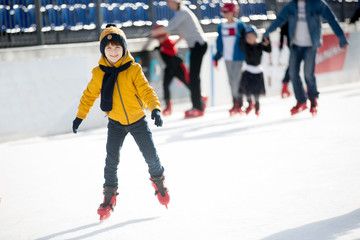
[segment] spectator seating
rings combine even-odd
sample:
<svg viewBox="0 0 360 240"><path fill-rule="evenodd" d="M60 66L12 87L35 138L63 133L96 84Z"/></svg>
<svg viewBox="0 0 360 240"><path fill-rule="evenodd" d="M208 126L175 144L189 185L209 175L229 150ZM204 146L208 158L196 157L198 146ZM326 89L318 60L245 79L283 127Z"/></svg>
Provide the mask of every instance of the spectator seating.
<svg viewBox="0 0 360 240"><path fill-rule="evenodd" d="M86 0L41 0L41 6L40 10L43 24L42 31L64 31L62 30L76 31L84 29L95 29L96 15L94 1ZM108 23L114 23L121 27L140 26L152 24L150 13L151 8L154 14L153 21L168 21L173 17L174 13L167 5L165 0L153 0L150 7L148 0L102 0L100 7L103 21L102 28ZM36 29L35 4L33 0L0 0L0 25L2 33L34 32ZM221 19L220 8L221 10L222 0L184 0L184 2L199 18L202 24L218 23ZM240 10L241 15L247 17L257 17L261 16L266 18L266 10L264 0L239 0Z"/></svg>

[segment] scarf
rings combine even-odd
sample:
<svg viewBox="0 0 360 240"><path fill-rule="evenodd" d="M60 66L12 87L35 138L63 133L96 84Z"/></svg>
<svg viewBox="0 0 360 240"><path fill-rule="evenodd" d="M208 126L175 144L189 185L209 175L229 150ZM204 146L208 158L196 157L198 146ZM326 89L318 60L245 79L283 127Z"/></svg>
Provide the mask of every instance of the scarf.
<svg viewBox="0 0 360 240"><path fill-rule="evenodd" d="M116 81L119 73L125 70L130 67L132 62L130 61L126 63L117 68L115 67L107 67L102 65L98 65L104 73L105 73L103 78L101 92L101 100L100 107L102 111L107 112L111 111L113 106L113 94Z"/></svg>

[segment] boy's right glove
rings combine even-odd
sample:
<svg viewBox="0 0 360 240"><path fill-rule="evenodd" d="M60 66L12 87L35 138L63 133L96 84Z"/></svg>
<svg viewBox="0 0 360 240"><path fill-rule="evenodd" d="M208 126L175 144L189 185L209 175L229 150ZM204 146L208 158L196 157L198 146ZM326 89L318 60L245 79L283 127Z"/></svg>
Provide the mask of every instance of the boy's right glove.
<svg viewBox="0 0 360 240"><path fill-rule="evenodd" d="M83 120L77 117L76 117L73 122L73 128L72 126L73 130L73 134L74 132L76 135L79 126Z"/></svg>

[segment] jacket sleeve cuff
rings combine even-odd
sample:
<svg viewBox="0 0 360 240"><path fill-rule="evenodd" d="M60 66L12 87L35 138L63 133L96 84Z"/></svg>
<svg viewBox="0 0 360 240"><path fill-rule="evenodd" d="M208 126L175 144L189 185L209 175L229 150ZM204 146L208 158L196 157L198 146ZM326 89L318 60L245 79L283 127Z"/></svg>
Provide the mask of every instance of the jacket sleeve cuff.
<svg viewBox="0 0 360 240"><path fill-rule="evenodd" d="M86 119L87 115L88 114L84 112L79 110L76 116L77 117L81 119Z"/></svg>

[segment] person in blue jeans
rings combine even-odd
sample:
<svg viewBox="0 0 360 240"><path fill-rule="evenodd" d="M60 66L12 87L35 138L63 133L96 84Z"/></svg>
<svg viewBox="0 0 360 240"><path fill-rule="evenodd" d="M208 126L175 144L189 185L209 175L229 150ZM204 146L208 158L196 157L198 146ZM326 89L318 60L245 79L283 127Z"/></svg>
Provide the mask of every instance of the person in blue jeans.
<svg viewBox="0 0 360 240"><path fill-rule="evenodd" d="M317 89L316 78L314 73L315 67L315 59L318 47L321 46L321 38L322 18L326 20L329 24L338 38L340 47L345 48L348 44L346 37L335 16L327 4L322 0L293 0L284 6L278 15L276 20L271 24L264 34L264 38L269 38L269 34L289 21L290 52L289 69L290 79L292 82L297 103L291 110L292 116L308 108L306 104L308 98L311 103L310 112L315 116L317 112L317 100L319 93ZM308 90L308 94L305 91L299 74L300 70L300 65L303 60L304 64L304 75Z"/></svg>

